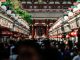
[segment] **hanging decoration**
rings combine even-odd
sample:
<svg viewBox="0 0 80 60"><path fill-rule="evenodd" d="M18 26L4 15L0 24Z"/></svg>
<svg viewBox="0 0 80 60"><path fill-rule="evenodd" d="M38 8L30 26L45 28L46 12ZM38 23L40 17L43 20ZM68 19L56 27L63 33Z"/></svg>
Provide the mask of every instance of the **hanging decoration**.
<svg viewBox="0 0 80 60"><path fill-rule="evenodd" d="M5 12L7 9L7 7L5 6L1 6L1 7Z"/></svg>
<svg viewBox="0 0 80 60"><path fill-rule="evenodd" d="M10 15L11 15L11 10L7 10L7 14Z"/></svg>
<svg viewBox="0 0 80 60"><path fill-rule="evenodd" d="M24 10L23 11L20 7L20 2L17 0L6 0L3 2L1 1L3 0L1 0L0 5L3 10L7 12L6 13L10 15L15 19L15 15L19 14L17 15L21 16L22 19L26 21L30 24L32 23L32 19L30 18L32 18L30 14ZM15 1L15 2L14 3L14 1ZM12 12L13 12L13 13L12 14Z"/></svg>

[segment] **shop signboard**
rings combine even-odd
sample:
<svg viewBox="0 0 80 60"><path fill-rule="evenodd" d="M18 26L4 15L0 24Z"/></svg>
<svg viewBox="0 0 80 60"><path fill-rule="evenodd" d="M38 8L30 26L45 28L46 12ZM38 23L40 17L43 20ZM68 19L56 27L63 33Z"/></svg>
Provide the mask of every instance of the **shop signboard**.
<svg viewBox="0 0 80 60"><path fill-rule="evenodd" d="M12 28L13 24L7 20L3 18L0 17L0 25L8 28Z"/></svg>
<svg viewBox="0 0 80 60"><path fill-rule="evenodd" d="M73 29L77 28L76 20L74 20L70 22L70 26L72 30Z"/></svg>
<svg viewBox="0 0 80 60"><path fill-rule="evenodd" d="M61 27L59 27L58 32L60 35L62 32Z"/></svg>
<svg viewBox="0 0 80 60"><path fill-rule="evenodd" d="M57 35L57 30L56 30L52 33L55 35Z"/></svg>
<svg viewBox="0 0 80 60"><path fill-rule="evenodd" d="M78 17L78 23L77 21L79 28L80 26L80 15L76 16Z"/></svg>
<svg viewBox="0 0 80 60"><path fill-rule="evenodd" d="M67 25L65 26L64 27L65 32L70 32L70 30L71 32L70 27L68 27Z"/></svg>
<svg viewBox="0 0 80 60"><path fill-rule="evenodd" d="M14 30L14 31L18 32L18 29L15 25Z"/></svg>
<svg viewBox="0 0 80 60"><path fill-rule="evenodd" d="M14 27L14 31L22 33L22 30L16 26Z"/></svg>
<svg viewBox="0 0 80 60"><path fill-rule="evenodd" d="M60 34L59 29L58 27L57 31L59 35Z"/></svg>
<svg viewBox="0 0 80 60"><path fill-rule="evenodd" d="M79 28L80 26L80 20L79 18L78 22Z"/></svg>

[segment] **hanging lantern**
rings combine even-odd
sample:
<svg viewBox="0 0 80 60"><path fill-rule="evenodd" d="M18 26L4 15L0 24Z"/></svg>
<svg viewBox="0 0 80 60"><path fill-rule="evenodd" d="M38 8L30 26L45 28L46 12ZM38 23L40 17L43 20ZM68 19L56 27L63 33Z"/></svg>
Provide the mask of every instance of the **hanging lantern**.
<svg viewBox="0 0 80 60"><path fill-rule="evenodd" d="M77 5L78 9L80 9L80 3Z"/></svg>
<svg viewBox="0 0 80 60"><path fill-rule="evenodd" d="M75 12L79 10L78 8L73 8L73 12Z"/></svg>
<svg viewBox="0 0 80 60"><path fill-rule="evenodd" d="M1 6L1 7L5 12L7 9L7 7L5 6Z"/></svg>
<svg viewBox="0 0 80 60"><path fill-rule="evenodd" d="M74 32L71 32L71 36L75 35L74 34Z"/></svg>
<svg viewBox="0 0 80 60"><path fill-rule="evenodd" d="M71 32L71 36L77 36L77 32Z"/></svg>
<svg viewBox="0 0 80 60"><path fill-rule="evenodd" d="M73 12L69 12L68 15L69 16L73 16Z"/></svg>
<svg viewBox="0 0 80 60"><path fill-rule="evenodd" d="M11 15L11 10L7 10L7 14L10 15Z"/></svg>
<svg viewBox="0 0 80 60"><path fill-rule="evenodd" d="M13 19L18 20L18 16L17 16Z"/></svg>
<svg viewBox="0 0 80 60"><path fill-rule="evenodd" d="M64 43L67 44L68 44L68 41L64 40Z"/></svg>
<svg viewBox="0 0 80 60"><path fill-rule="evenodd" d="M68 16L64 16L64 20L68 20L69 19Z"/></svg>
<svg viewBox="0 0 80 60"><path fill-rule="evenodd" d="M68 35L66 35L66 38L70 38L70 36Z"/></svg>
<svg viewBox="0 0 80 60"><path fill-rule="evenodd" d="M62 38L62 35L59 35L58 38Z"/></svg>
<svg viewBox="0 0 80 60"><path fill-rule="evenodd" d="M15 14L13 13L10 15L14 18L15 18Z"/></svg>
<svg viewBox="0 0 80 60"><path fill-rule="evenodd" d="M74 32L74 36L77 36L77 32Z"/></svg>

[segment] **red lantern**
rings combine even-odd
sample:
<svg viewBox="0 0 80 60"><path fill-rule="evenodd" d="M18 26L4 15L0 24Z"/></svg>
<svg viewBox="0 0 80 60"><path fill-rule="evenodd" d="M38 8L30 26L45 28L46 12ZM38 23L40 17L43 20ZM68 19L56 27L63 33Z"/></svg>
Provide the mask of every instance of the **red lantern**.
<svg viewBox="0 0 80 60"><path fill-rule="evenodd" d="M65 44L68 44L68 41L64 41Z"/></svg>
<svg viewBox="0 0 80 60"><path fill-rule="evenodd" d="M66 38L70 38L70 36L68 35L66 35Z"/></svg>
<svg viewBox="0 0 80 60"><path fill-rule="evenodd" d="M74 35L77 36L77 32L74 32Z"/></svg>
<svg viewBox="0 0 80 60"><path fill-rule="evenodd" d="M71 32L71 36L77 36L77 32Z"/></svg>
<svg viewBox="0 0 80 60"><path fill-rule="evenodd" d="M62 35L59 35L58 38L62 38Z"/></svg>

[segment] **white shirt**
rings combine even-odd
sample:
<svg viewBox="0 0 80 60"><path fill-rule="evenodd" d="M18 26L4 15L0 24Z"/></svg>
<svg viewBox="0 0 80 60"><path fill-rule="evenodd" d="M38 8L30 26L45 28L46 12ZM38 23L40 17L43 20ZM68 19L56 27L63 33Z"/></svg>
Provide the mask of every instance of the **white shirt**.
<svg viewBox="0 0 80 60"><path fill-rule="evenodd" d="M73 60L80 60L80 56L78 55L74 57Z"/></svg>
<svg viewBox="0 0 80 60"><path fill-rule="evenodd" d="M10 58L10 60L16 60L17 56L18 55L12 55L8 58Z"/></svg>

